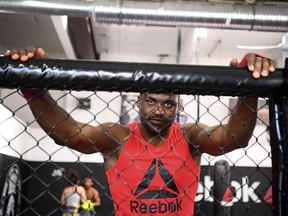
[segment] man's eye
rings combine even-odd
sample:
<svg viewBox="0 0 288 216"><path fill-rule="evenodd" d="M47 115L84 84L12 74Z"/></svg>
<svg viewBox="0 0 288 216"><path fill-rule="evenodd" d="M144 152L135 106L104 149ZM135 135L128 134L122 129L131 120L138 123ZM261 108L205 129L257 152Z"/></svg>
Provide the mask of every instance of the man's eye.
<svg viewBox="0 0 288 216"><path fill-rule="evenodd" d="M173 105L170 103L165 103L165 105L164 103L165 107L169 108L170 107Z"/></svg>
<svg viewBox="0 0 288 216"><path fill-rule="evenodd" d="M149 100L146 102L150 105L153 105L155 103L153 101Z"/></svg>

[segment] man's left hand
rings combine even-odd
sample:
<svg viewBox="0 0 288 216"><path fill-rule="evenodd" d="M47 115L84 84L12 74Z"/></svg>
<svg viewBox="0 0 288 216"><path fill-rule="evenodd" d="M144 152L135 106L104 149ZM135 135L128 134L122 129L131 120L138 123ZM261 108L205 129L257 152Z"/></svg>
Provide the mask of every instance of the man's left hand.
<svg viewBox="0 0 288 216"><path fill-rule="evenodd" d="M235 67L240 66L244 66L248 67L248 70L251 71L253 77L257 79L258 78L262 77L266 77L271 73L275 71L276 65L275 61L271 59L265 57L258 54L252 53L247 53L243 58L239 64L237 58L233 58L230 63L230 66Z"/></svg>

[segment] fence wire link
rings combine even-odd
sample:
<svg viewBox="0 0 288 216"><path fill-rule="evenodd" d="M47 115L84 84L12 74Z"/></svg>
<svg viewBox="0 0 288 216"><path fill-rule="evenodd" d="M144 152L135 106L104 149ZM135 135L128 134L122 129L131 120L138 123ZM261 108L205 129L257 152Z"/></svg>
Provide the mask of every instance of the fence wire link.
<svg viewBox="0 0 288 216"><path fill-rule="evenodd" d="M27 101L23 99L19 90L1 89L0 110L0 136L1 170L0 176L1 182L1 208L0 215L60 215L62 210L60 198L62 190L69 182L68 173L71 168L76 169L80 172L82 184L85 178L92 177L95 188L99 191L102 202L102 207L96 208L95 215L114 215L111 196L108 183L104 173L103 157L100 153L90 154L83 154L64 146L56 145L52 139L39 127L30 110ZM256 129L251 131L252 137L249 143L248 147L217 157L204 154L202 158L201 176L195 202L195 215L217 215L233 215L272 215L271 168L271 160L269 110L268 100L260 97ZM56 103L62 107L76 120L93 125L98 125L108 121L124 124L140 120L136 102L138 94L134 93L70 91L51 91ZM199 122L209 125L221 125L226 124L237 99L225 96L203 96L181 95L180 104L183 108L176 118L179 123ZM274 110L270 106L270 112ZM11 207L12 203L16 205Z"/></svg>

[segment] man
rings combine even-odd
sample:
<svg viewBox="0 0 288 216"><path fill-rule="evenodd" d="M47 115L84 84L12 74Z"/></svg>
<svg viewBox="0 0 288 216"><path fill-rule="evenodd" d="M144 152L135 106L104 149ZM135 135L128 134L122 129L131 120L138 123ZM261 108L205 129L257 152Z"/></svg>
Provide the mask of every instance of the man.
<svg viewBox="0 0 288 216"><path fill-rule="evenodd" d="M85 189L87 199L91 201L91 202L94 207L101 206L101 201L99 193L93 186L93 182L92 178L86 178L83 184L84 189ZM81 213L81 216L87 216L94 215L96 214L94 209L90 210L87 210Z"/></svg>
<svg viewBox="0 0 288 216"><path fill-rule="evenodd" d="M139 109L140 121L126 126L115 123L107 122L97 126L93 126L74 120L67 112L57 105L48 92L41 92L41 90L22 89L23 95L27 100L37 122L57 144L71 148L83 153L101 152L104 157L106 172L113 201L116 215L173 215L190 216L194 214L194 201L197 190L200 172L201 156L204 152L213 155L221 155L239 148L243 148L247 146L253 132L256 121L257 98L239 98L237 105L230 116L228 123L211 127L200 123L179 124L174 121L179 111L179 95L148 93L141 93L138 98L137 105ZM254 54L248 54L244 59L254 78L265 77L275 70L275 62L266 58L259 57ZM24 51L8 51L4 54L16 60L26 61L34 57L48 57L42 48L27 47ZM237 59L232 59L230 65L235 66L239 65Z"/></svg>

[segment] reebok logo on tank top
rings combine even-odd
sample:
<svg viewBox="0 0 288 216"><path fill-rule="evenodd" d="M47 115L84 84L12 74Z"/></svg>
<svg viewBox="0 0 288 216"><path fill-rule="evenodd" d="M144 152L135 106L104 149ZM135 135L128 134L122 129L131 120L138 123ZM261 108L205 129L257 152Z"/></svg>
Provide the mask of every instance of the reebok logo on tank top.
<svg viewBox="0 0 288 216"><path fill-rule="evenodd" d="M172 177L162 162L159 158L155 158L152 162L134 193L134 195L137 200L130 200L130 209L131 213L135 213L144 214L148 213L151 214L162 214L172 212L176 212L182 210L181 206L182 202L178 200L179 191ZM149 203L140 200L146 200L148 199L153 200L157 199L157 202L153 202ZM167 201L167 198L175 198L170 201Z"/></svg>

